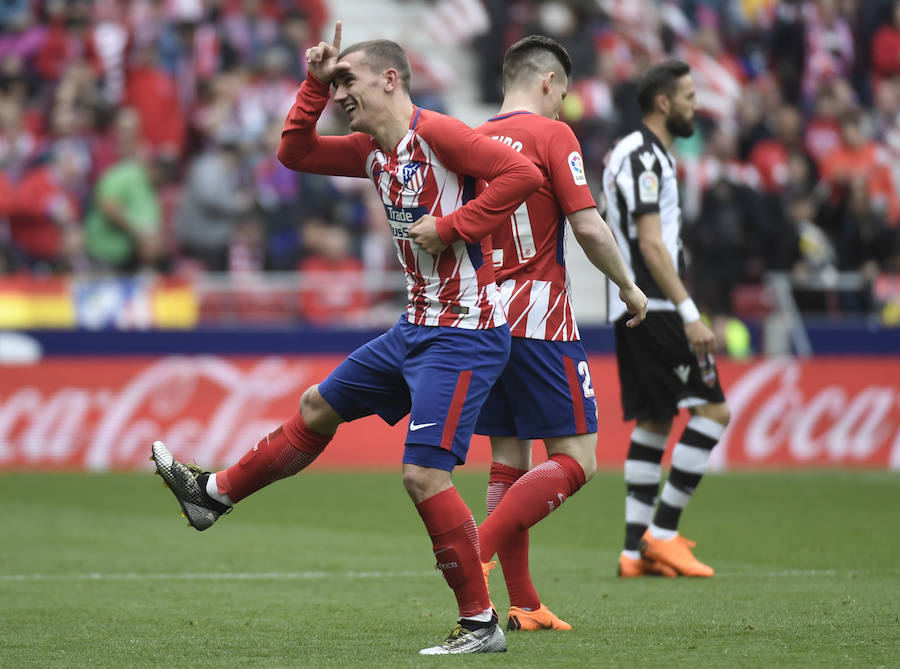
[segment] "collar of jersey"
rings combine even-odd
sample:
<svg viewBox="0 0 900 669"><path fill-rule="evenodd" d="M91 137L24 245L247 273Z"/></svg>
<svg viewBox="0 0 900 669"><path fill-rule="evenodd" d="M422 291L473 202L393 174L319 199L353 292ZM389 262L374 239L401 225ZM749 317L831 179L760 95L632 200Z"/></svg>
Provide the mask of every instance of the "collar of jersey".
<svg viewBox="0 0 900 669"><path fill-rule="evenodd" d="M487 120L491 122L504 119L515 115L524 114L533 114L533 112L525 110L521 110L519 111L515 111L500 115L495 116Z"/></svg>
<svg viewBox="0 0 900 669"><path fill-rule="evenodd" d="M670 152L665 146L659 138L643 121L641 124L641 129L645 137L649 137L653 143L658 146L671 164Z"/></svg>
<svg viewBox="0 0 900 669"><path fill-rule="evenodd" d="M409 130L414 130L417 124L420 112L423 109L415 105L414 106L414 113L410 121ZM380 147L379 148L385 152L385 153L396 154L397 149L404 140L406 135L400 139L390 152ZM377 144L373 136L369 136L373 138L372 139L373 143Z"/></svg>

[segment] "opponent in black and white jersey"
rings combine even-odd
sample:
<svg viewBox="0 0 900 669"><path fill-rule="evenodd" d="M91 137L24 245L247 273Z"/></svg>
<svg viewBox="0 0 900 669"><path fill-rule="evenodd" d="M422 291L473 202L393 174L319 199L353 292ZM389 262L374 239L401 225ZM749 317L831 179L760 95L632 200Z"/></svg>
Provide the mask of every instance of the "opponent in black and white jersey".
<svg viewBox="0 0 900 669"><path fill-rule="evenodd" d="M606 221L612 226L622 256L649 298L647 319L638 328L625 328L626 317L621 302L610 295L610 320L615 321L617 359L625 420L637 419L624 468L627 489L625 546L619 558L619 575L624 577L651 574L711 577L715 570L697 560L691 551L693 544L677 534L679 518L707 467L710 451L718 442L730 418L712 354L716 338L703 322L682 281L684 267L680 236L681 218L674 159L669 149L677 136L691 136L697 104L688 64L672 60L650 67L638 81L638 97L643 119L642 127L619 142L612 151L602 180L607 203ZM673 451L671 472L659 497L660 465L674 418L683 406L692 414Z"/></svg>
<svg viewBox="0 0 900 669"><path fill-rule="evenodd" d="M685 274L681 238L681 213L676 176L675 159L661 141L645 124L641 128L626 136L613 148L603 174L603 188L607 203L606 221L614 231L621 254L629 268L633 280L642 287L649 300L648 310L675 310L675 306L656 282L641 253L636 220L645 215L658 213L662 242L681 278ZM626 313L625 305L618 297L618 286L608 281L608 320L613 323Z"/></svg>

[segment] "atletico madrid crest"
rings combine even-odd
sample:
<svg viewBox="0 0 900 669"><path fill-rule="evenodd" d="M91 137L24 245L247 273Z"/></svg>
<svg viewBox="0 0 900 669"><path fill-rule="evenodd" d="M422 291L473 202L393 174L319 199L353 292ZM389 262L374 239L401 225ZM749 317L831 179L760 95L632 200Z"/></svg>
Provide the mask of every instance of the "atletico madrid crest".
<svg viewBox="0 0 900 669"><path fill-rule="evenodd" d="M424 171L422 162L412 161L402 166L402 181L405 187L417 193L424 184Z"/></svg>

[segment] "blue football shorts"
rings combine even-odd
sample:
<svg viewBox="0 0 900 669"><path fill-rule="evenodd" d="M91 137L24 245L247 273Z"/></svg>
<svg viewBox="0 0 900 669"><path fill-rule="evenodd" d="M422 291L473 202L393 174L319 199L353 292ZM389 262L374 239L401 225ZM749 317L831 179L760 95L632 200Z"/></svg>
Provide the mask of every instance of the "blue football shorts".
<svg viewBox="0 0 900 669"><path fill-rule="evenodd" d="M597 406L584 347L580 341L559 342L513 337L509 362L483 405L474 431L478 434L493 436L514 436L523 440L593 433L597 432Z"/></svg>
<svg viewBox="0 0 900 669"><path fill-rule="evenodd" d="M510 338L508 325L481 330L411 325L404 315L389 331L355 350L318 386L319 393L346 422L375 413L392 426L409 413L410 417L403 462L450 471L458 464L464 464L477 417L484 401L505 366L509 356Z"/></svg>

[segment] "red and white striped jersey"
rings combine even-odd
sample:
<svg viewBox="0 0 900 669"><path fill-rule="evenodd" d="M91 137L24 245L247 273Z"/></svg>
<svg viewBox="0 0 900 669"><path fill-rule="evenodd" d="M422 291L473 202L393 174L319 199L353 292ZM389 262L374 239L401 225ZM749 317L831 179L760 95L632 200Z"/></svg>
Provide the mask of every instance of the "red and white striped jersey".
<svg viewBox="0 0 900 669"><path fill-rule="evenodd" d="M565 263L566 215L595 205L585 175L580 144L567 124L528 112L513 112L494 117L475 130L515 149L534 162L543 174L543 184L510 216L508 224L493 232L494 266L512 336L553 341L572 341L580 339L570 297L571 289Z"/></svg>
<svg viewBox="0 0 900 669"><path fill-rule="evenodd" d="M417 325L481 329L499 326L506 322L496 285L491 259L490 229L505 220L540 183L540 174L528 160L478 134L459 121L435 112L415 107L408 131L392 152L381 149L372 136L361 132L343 136L318 136L314 126L329 97L329 87L311 75L303 83L285 125L278 156L285 165L298 171L371 178L381 198L393 236L397 255L406 275L409 301L407 319ZM408 228L425 213L438 217L439 236L450 245L438 256L430 255L408 239ZM491 180L491 189L478 187L481 180Z"/></svg>

